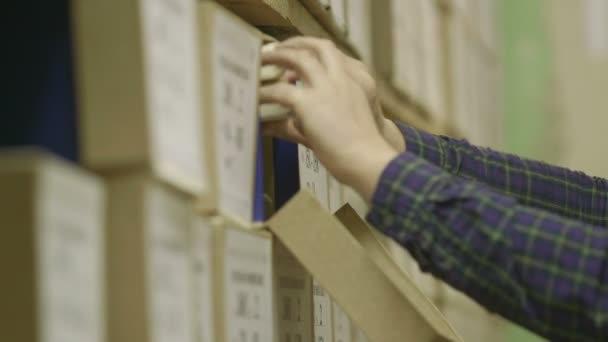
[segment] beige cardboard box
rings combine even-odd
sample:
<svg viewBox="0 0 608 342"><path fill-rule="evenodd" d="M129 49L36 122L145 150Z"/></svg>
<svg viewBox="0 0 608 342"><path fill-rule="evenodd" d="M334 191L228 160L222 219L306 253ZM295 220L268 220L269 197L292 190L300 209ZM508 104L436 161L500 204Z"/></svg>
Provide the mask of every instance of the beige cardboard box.
<svg viewBox="0 0 608 342"><path fill-rule="evenodd" d="M360 55L363 62L369 66L373 65L372 34L372 0L347 0L347 17L346 21L347 25L347 32L346 32L348 39L355 47Z"/></svg>
<svg viewBox="0 0 608 342"><path fill-rule="evenodd" d="M421 37L422 51L424 71L424 83L425 88L422 96L423 104L435 119L444 122L447 120L447 113L445 108L444 87L442 76L442 58L443 54L441 47L440 21L441 19L440 10L435 1L419 0L421 12L422 30L424 33Z"/></svg>
<svg viewBox="0 0 608 342"><path fill-rule="evenodd" d="M369 228L352 209L341 210L337 215L341 221L331 216L321 208L315 199L306 192L300 192L268 222L270 229L317 279L371 341L377 342L406 340L425 341L460 341L460 339L429 300L424 297L413 284L390 259L387 253L374 237Z"/></svg>
<svg viewBox="0 0 608 342"><path fill-rule="evenodd" d="M0 211L3 227L0 242L0 266L5 273L2 284L0 316L3 341L54 342L105 341L103 279L103 236L105 193L102 182L95 177L67 163L40 151L18 149L0 151Z"/></svg>
<svg viewBox="0 0 608 342"><path fill-rule="evenodd" d="M277 340L281 342L286 341L290 341L294 342L301 341L313 341L312 286L312 277L308 272L279 240L273 238L273 248L275 284L275 298L277 318Z"/></svg>
<svg viewBox="0 0 608 342"><path fill-rule="evenodd" d="M335 302L332 303L333 321L334 342L349 342L353 341L352 334L352 325L349 317L339 305Z"/></svg>
<svg viewBox="0 0 608 342"><path fill-rule="evenodd" d="M215 330L217 342L248 341L275 341L274 289L272 238L269 233L261 231L246 231L224 219L214 225L214 294Z"/></svg>
<svg viewBox="0 0 608 342"><path fill-rule="evenodd" d="M345 33L347 29L347 21L346 10L347 3L346 5L347 0L331 0L331 12L336 23L341 32Z"/></svg>
<svg viewBox="0 0 608 342"><path fill-rule="evenodd" d="M374 68L380 77L387 80L391 80L396 70L394 68L394 62L396 58L402 56L396 56L397 50L393 35L393 26L396 14L395 8L393 7L394 1L390 0L374 0L371 4L371 42L372 60Z"/></svg>
<svg viewBox="0 0 608 342"><path fill-rule="evenodd" d="M209 176L212 181L211 196L205 199L201 204L207 212L217 212L237 221L244 227L253 220L256 148L258 135L257 95L260 61L261 35L245 22L216 3L205 1L198 4L200 51L200 76L205 86L202 99L202 104L206 139L204 145L208 159L207 164L212 165Z"/></svg>
<svg viewBox="0 0 608 342"><path fill-rule="evenodd" d="M394 85L401 93L405 94L416 103L420 103L423 96L425 79L424 75L423 34L423 25L421 15L421 5L420 0L413 0L397 1L393 0L393 17L392 21L393 39L395 48L394 71L392 80Z"/></svg>
<svg viewBox="0 0 608 342"><path fill-rule="evenodd" d="M450 87L452 106L453 122L456 127L465 137L469 138L470 124L473 123L471 112L471 77L469 59L469 36L467 32L464 20L461 15L455 14L450 19L449 35L450 73L451 83Z"/></svg>
<svg viewBox="0 0 608 342"><path fill-rule="evenodd" d="M499 341L504 338L505 334L506 325L502 319L498 316L491 314L485 309L462 293L447 285L443 285L444 299L440 309L447 319L461 335L465 341L481 342L488 341Z"/></svg>
<svg viewBox="0 0 608 342"><path fill-rule="evenodd" d="M200 86L198 76L198 60L196 14L196 0L110 0L106 1L73 1L73 8L79 100L82 158L85 165L99 171L146 166L159 179L192 194L200 195L207 191L208 185L204 151L201 146Z"/></svg>
<svg viewBox="0 0 608 342"><path fill-rule="evenodd" d="M214 332L213 297L213 237L212 218L208 217L196 216L190 229L189 240L191 267L192 301L194 338L193 342L212 342L216 341Z"/></svg>
<svg viewBox="0 0 608 342"><path fill-rule="evenodd" d="M352 334L353 342L370 342L370 341L366 336L360 329L353 326L352 330Z"/></svg>
<svg viewBox="0 0 608 342"><path fill-rule="evenodd" d="M109 191L107 233L107 263L109 340L115 342L139 341L170 342L189 342L193 339L190 272L191 266L187 239L189 230L192 224L193 214L188 197L156 181L149 175L134 173L112 176L107 179Z"/></svg>
<svg viewBox="0 0 608 342"><path fill-rule="evenodd" d="M343 188L343 185L334 177L328 173L328 204L330 213L334 213L340 209L345 203Z"/></svg>
<svg viewBox="0 0 608 342"><path fill-rule="evenodd" d="M313 151L299 144L298 149L298 155L300 183L300 188L306 190L314 196L324 210L330 211L329 184L331 176L315 155ZM312 290L313 301L314 333L314 341L318 341L333 342L333 326L332 301L329 295L317 281L313 277Z"/></svg>

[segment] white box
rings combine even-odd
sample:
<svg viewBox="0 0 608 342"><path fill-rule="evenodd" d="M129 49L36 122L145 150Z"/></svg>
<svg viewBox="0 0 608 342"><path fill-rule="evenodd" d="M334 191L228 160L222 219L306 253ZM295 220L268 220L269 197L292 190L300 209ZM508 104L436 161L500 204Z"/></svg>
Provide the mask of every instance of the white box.
<svg viewBox="0 0 608 342"><path fill-rule="evenodd" d="M324 209L329 211L329 174L325 168L311 150L301 145L298 145L300 185L300 189L305 189L312 193ZM333 341L332 330L333 327L331 309L332 311L331 299L324 289L313 279L313 284L312 291L313 297L314 337L315 341L321 341L329 342Z"/></svg>
<svg viewBox="0 0 608 342"><path fill-rule="evenodd" d="M214 332L213 297L214 299L213 288L213 234L211 218L197 216L194 219L190 232L190 246L192 281L192 290L194 342L212 342L216 341Z"/></svg>
<svg viewBox="0 0 608 342"><path fill-rule="evenodd" d="M134 174L115 175L106 180L109 188L107 235L107 252L109 340L113 342L141 341L168 342L189 342L193 339L190 271L191 267L187 237L193 218L188 196L171 189L155 181L149 175Z"/></svg>
<svg viewBox="0 0 608 342"><path fill-rule="evenodd" d="M353 341L352 336L352 324L350 319L348 316L337 303L333 302L333 308L332 306L333 314L333 320L334 342L349 342Z"/></svg>
<svg viewBox="0 0 608 342"><path fill-rule="evenodd" d="M269 233L260 231L256 232L243 230L225 220L215 227L214 245L215 249L214 260L215 275L214 296L215 300L216 340L220 342L245 341L275 341L275 325L273 287L273 266L272 239Z"/></svg>
<svg viewBox="0 0 608 342"><path fill-rule="evenodd" d="M0 266L6 275L3 279L0 313L3 341L72 342L88 341L95 342L105 342L104 300L103 237L105 193L102 182L97 178L69 164L42 152L31 150L8 150L0 152L0 203L3 231L0 241Z"/></svg>
<svg viewBox="0 0 608 342"><path fill-rule="evenodd" d="M334 213L337 211L345 204L343 190L343 185L334 177L330 174L328 174L328 197L329 209L330 213Z"/></svg>
<svg viewBox="0 0 608 342"><path fill-rule="evenodd" d="M320 203L323 208L329 209L329 194L328 185L329 175L326 169L310 149L301 145L298 145L298 158L300 182L300 188L305 189L312 193L314 196Z"/></svg>
<svg viewBox="0 0 608 342"><path fill-rule="evenodd" d="M253 28L235 15L216 3L205 1L198 4L201 69L200 79L206 80L202 105L205 130L205 146L212 183L210 195L201 202L202 209L208 213L218 213L236 220L242 227L252 222L254 206L255 172L258 132L258 95L261 40L261 35Z"/></svg>
<svg viewBox="0 0 608 342"><path fill-rule="evenodd" d="M294 342L303 341L313 341L312 288L312 277L308 272L286 248L278 239L273 239L274 249L275 297L277 320L277 333L278 341L290 341Z"/></svg>
<svg viewBox="0 0 608 342"><path fill-rule="evenodd" d="M343 190L344 202L350 204L351 206L357 213L361 218L365 219L366 216L369 210L369 206L363 198L352 188L347 186L343 186Z"/></svg>
<svg viewBox="0 0 608 342"><path fill-rule="evenodd" d="M74 1L73 5L79 100L82 157L85 165L99 171L109 171L145 165L159 179L192 194L201 195L207 191L208 185L204 151L201 146L200 88L199 84L196 15L196 0L109 0L105 1Z"/></svg>

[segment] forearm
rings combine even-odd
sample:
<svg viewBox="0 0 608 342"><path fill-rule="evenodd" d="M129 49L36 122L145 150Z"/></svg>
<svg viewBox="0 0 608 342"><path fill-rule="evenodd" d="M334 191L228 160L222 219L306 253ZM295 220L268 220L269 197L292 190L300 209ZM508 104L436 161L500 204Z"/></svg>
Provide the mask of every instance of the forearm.
<svg viewBox="0 0 608 342"><path fill-rule="evenodd" d="M608 232L532 208L521 206L511 199L473 182L456 177L413 155L406 152L390 163L381 177L368 218L373 225L408 249L424 270L430 272L466 293L485 307L552 339L565 340L606 339L606 321L596 319L608 315L607 306L603 304L607 299L604 270L606 266L605 253L608 248Z"/></svg>
<svg viewBox="0 0 608 342"><path fill-rule="evenodd" d="M563 168L549 165L545 163L526 159L513 155L471 145L467 141L429 134L402 124L397 124L407 145L408 151L427 160L454 175L481 182L502 193L515 198L522 204L546 210L590 224L600 226L608 226L607 204L608 182L604 179L597 178Z"/></svg>

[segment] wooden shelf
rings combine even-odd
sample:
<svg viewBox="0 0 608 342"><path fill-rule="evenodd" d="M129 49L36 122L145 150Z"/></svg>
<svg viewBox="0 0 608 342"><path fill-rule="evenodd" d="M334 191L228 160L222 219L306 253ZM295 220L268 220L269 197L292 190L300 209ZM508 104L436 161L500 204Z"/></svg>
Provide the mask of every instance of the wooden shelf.
<svg viewBox="0 0 608 342"><path fill-rule="evenodd" d="M217 0L224 6L260 30L278 39L284 39L298 35L306 35L333 40L342 50L354 57L359 56L355 48L348 40L338 27L333 18L321 5L317 0ZM378 79L378 91L381 103L387 116L394 120L398 120L429 132L439 134L449 134L454 131L446 124L434 122L426 112L419 106L410 102L387 82Z"/></svg>

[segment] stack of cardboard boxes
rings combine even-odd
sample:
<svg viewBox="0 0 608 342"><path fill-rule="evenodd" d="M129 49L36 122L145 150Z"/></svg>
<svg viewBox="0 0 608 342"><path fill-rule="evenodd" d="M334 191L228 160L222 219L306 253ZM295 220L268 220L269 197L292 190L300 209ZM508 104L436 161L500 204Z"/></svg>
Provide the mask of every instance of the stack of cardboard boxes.
<svg viewBox="0 0 608 342"><path fill-rule="evenodd" d="M75 3L74 11L81 107L81 135L84 165L104 176L108 189L106 236L108 339L114 341L232 341L236 340L273 341L275 332L274 311L273 245L270 234L255 230L257 220L263 219L256 204L256 164L258 149L257 93L261 36L238 18L214 3L190 0L166 1L134 1Z"/></svg>
<svg viewBox="0 0 608 342"><path fill-rule="evenodd" d="M270 231L264 228L264 197L260 181L272 171L262 172L257 98L262 34L214 1L178 0L113 0L100 2L72 2L79 113L81 158L85 171L37 151L28 150L0 153L0 183L6 191L0 198L8 225L24 227L3 238L3 265L16 275L8 283L12 296L0 312L4 322L18 322L4 329L10 340L39 341L129 341L226 342L231 341L332 342L394 341L405 336L419 340L460 340L425 296L448 305L453 302L437 281L421 274L407 253L363 224L368 205L355 191L337 182L308 148L298 147L300 187L314 196L299 195L269 222ZM463 132L483 134L463 126L478 119L478 113L495 105L489 93L495 76L490 51L496 50L491 27L493 10L481 0L453 4L450 16L436 1L418 0L399 1L329 0L323 2L341 30L358 49L366 63L420 109L437 120L461 122ZM25 272L8 261L17 259L28 265ZM458 311L443 308L449 316ZM482 19L465 25L473 17Z"/></svg>

